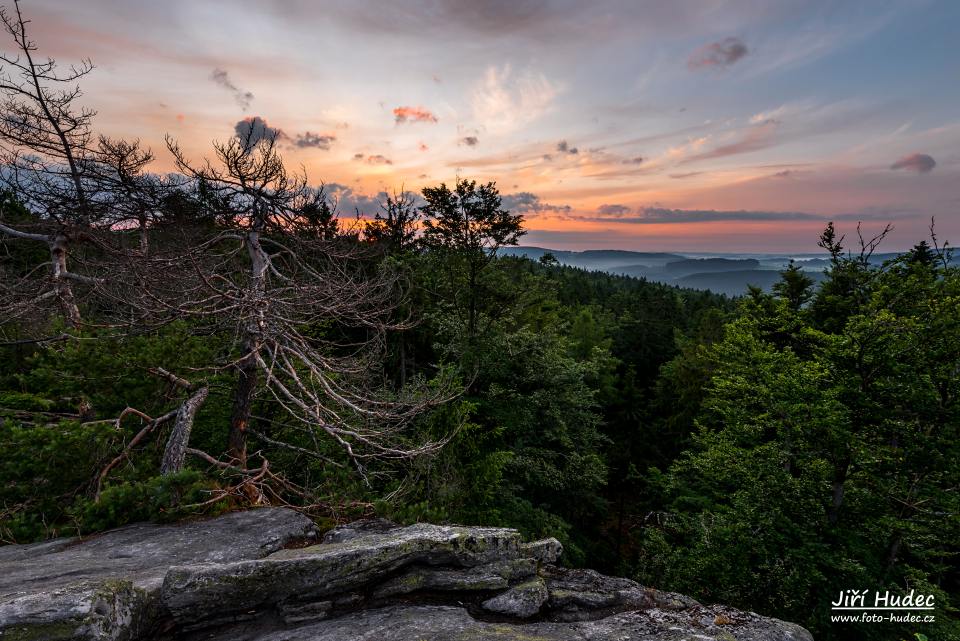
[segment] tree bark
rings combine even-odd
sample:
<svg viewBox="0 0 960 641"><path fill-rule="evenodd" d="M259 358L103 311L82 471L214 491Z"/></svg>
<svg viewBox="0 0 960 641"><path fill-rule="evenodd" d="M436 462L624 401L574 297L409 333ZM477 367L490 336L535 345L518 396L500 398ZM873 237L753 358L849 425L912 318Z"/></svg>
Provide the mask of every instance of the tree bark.
<svg viewBox="0 0 960 641"><path fill-rule="evenodd" d="M258 370L251 350L247 347L245 356L237 367L237 382L235 387L231 417L227 454L241 468L246 467L247 453L247 428L249 424L253 400L258 380Z"/></svg>
<svg viewBox="0 0 960 641"><path fill-rule="evenodd" d="M228 437L228 455L235 460L240 467L246 467L246 451L247 429L249 425L253 401L258 381L258 367L255 357L259 341L265 329L264 297L266 273L270 260L260 244L258 225L247 234L245 242L251 262L251 281L248 292L249 304L252 314L247 320L244 329L244 337L243 354L237 366L238 377L234 393L230 430Z"/></svg>
<svg viewBox="0 0 960 641"><path fill-rule="evenodd" d="M75 329L79 327L81 322L81 317L71 285L67 277L67 262L69 239L64 233L57 233L52 239L50 246L51 259L53 267L53 275L55 291L64 317L70 327Z"/></svg>
<svg viewBox="0 0 960 641"><path fill-rule="evenodd" d="M832 484L832 494L831 503L827 513L829 525L833 526L837 524L839 520L840 512L843 502L845 489L845 484L847 477L850 464L850 460L849 456L845 456L836 466L834 472L834 478Z"/></svg>
<svg viewBox="0 0 960 641"><path fill-rule="evenodd" d="M139 247L141 255L146 256L149 250L149 241L147 223L147 217L145 213L140 213L138 218Z"/></svg>
<svg viewBox="0 0 960 641"><path fill-rule="evenodd" d="M398 338L399 346L399 359L400 381L400 388L406 386L407 378L406 346L406 340L405 335L401 333Z"/></svg>
<svg viewBox="0 0 960 641"><path fill-rule="evenodd" d="M201 387L190 396L181 406L178 411L172 431L167 441L160 468L161 474L166 475L178 472L182 470L195 417L199 409L206 400L209 392L208 387Z"/></svg>

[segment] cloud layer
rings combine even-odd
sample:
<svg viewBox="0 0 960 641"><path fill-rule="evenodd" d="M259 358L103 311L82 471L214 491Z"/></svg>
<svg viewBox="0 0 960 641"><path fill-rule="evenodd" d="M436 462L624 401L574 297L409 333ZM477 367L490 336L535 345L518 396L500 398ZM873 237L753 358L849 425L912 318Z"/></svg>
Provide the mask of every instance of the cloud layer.
<svg viewBox="0 0 960 641"><path fill-rule="evenodd" d="M728 221L805 221L826 220L823 216L804 212L754 211L739 210L735 211L674 209L657 207L638 208L633 216L634 210L624 205L614 204L598 207L597 216L583 218L583 220L643 224L693 223Z"/></svg>

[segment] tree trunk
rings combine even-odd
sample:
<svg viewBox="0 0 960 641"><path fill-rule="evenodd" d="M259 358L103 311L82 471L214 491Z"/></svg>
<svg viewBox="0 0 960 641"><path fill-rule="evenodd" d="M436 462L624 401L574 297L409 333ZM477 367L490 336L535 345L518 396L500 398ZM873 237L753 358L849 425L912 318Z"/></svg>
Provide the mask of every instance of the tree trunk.
<svg viewBox="0 0 960 641"><path fill-rule="evenodd" d="M399 336L399 359L400 381L400 387L405 387L407 380L406 345L406 340L405 335L401 333Z"/></svg>
<svg viewBox="0 0 960 641"><path fill-rule="evenodd" d="M247 434L258 377L257 365L253 359L253 354L248 344L245 348L245 355L237 367L237 381L234 393L227 452L228 456L233 459L236 465L242 468L246 468L247 453L246 448Z"/></svg>
<svg viewBox="0 0 960 641"><path fill-rule="evenodd" d="M832 495L831 504L828 510L828 523L832 526L838 524L841 507L843 503L845 488L845 482L847 478L850 462L849 456L845 456L843 460L838 463L834 472L834 478L832 484Z"/></svg>
<svg viewBox="0 0 960 641"><path fill-rule="evenodd" d="M179 408L172 431L167 441L160 468L161 474L166 475L178 472L182 469L195 417L199 409L207 399L208 387L201 387L188 398Z"/></svg>
<svg viewBox="0 0 960 641"><path fill-rule="evenodd" d="M251 262L251 280L248 291L248 305L252 315L245 321L243 355L237 365L238 378L234 394L233 405L228 443L228 455L235 460L238 466L246 468L246 439L254 397L258 381L258 365L255 358L259 343L265 329L265 282L269 259L259 241L259 232L256 227L248 233L245 241Z"/></svg>
<svg viewBox="0 0 960 641"><path fill-rule="evenodd" d="M139 245L140 253L145 256L148 254L149 246L149 242L147 224L147 217L145 213L141 213L138 220L139 226Z"/></svg>
<svg viewBox="0 0 960 641"><path fill-rule="evenodd" d="M889 573L894 567L896 565L901 545L902 545L903 539L902 532L896 531L892 537L888 547L886 563L886 572Z"/></svg>
<svg viewBox="0 0 960 641"><path fill-rule="evenodd" d="M469 291L468 312L468 337L472 345L476 333L478 299L477 284L477 270L473 261L476 260L471 256L469 270L469 282L468 287Z"/></svg>
<svg viewBox="0 0 960 641"><path fill-rule="evenodd" d="M54 286L63 316L70 327L75 329L80 326L81 318L71 284L66 276L67 272L67 260L69 241L68 237L62 233L56 233L50 245L51 260L53 267L52 273L54 281Z"/></svg>

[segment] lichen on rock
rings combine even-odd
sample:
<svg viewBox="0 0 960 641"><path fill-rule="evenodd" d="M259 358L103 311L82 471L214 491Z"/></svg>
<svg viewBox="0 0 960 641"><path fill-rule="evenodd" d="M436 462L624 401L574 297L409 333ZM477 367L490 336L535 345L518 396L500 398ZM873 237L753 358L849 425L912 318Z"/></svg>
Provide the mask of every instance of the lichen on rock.
<svg viewBox="0 0 960 641"><path fill-rule="evenodd" d="M488 611L523 619L529 618L539 613L542 607L549 597L549 593L543 579L538 576L528 581L512 587L499 595L483 602L482 607Z"/></svg>
<svg viewBox="0 0 960 641"><path fill-rule="evenodd" d="M66 539L33 545L0 547L0 641L189 641L200 638L215 641L319 641L362 637L386 641L433 639L561 640L570 639L653 641L688 638L691 633L704 641L811 641L810 634L798 626L721 606L706 607L689 598L644 587L632 581L554 565L563 549L555 539L525 543L513 529L417 524L405 527L383 520L369 520L334 528L321 540L311 521L289 509L266 508L180 525L135 525L84 539Z"/></svg>

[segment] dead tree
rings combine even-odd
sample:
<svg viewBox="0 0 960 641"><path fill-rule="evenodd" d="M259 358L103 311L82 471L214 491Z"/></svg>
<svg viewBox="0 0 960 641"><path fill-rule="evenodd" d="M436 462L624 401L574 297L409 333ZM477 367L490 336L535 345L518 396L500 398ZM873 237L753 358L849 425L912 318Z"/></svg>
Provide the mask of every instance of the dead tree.
<svg viewBox="0 0 960 641"><path fill-rule="evenodd" d="M95 112L78 104L82 96L79 82L94 69L89 59L62 71L54 59L38 57L36 44L28 35L29 23L16 0L12 11L0 10L0 20L15 46L16 53L0 53L0 185L5 192L0 203L0 244L10 247L36 244L47 248L48 260L33 258L34 264L6 267L0 287L0 317L5 321L21 320L20 327L44 328L53 309L74 330L82 325L80 300L105 301L125 319L132 317L126 306L127 297L114 290L113 275L135 255L143 258L148 253L149 231L170 184L146 171L154 155L137 141L131 142L94 135L92 128ZM123 240L135 231L138 235L133 253Z"/></svg>
<svg viewBox="0 0 960 641"><path fill-rule="evenodd" d="M254 403L258 395L284 409L311 448L289 443L261 431L259 438L272 445L323 457L320 440L324 435L339 445L363 473L369 458L405 459L440 448L445 438L414 443L406 429L427 409L453 396L448 387L414 385L396 392L376 387L385 332L405 328L405 321L392 319L400 301L395 275L363 257L363 244L337 236L333 213L321 190L308 188L305 175L287 172L273 139L258 140L256 130L215 147L216 161L193 166L172 139L167 142L186 183L202 196L205 220L165 244L155 242L176 233L157 210L167 195L162 182L145 172L153 155L138 144L93 136L93 111L79 106L79 81L94 68L88 60L62 73L53 59L38 60L17 0L0 18L19 53L0 55L0 180L6 189L0 212L0 242L30 243L45 248L50 258L0 281L0 321L4 322L41 314L54 303L69 326L84 325L79 300L94 295L114 317L97 316L96 324L137 331L182 318L201 331L234 335L234 353L206 369L208 373L229 370L236 375L227 451L230 460L216 465L260 479L271 477L266 462L254 471L247 468L247 442ZM211 456L188 447L190 426L204 395L202 382L178 410L151 421L151 430L161 422L177 419L163 469L178 469L186 452L208 460ZM136 249L122 240L137 230Z"/></svg>
<svg viewBox="0 0 960 641"><path fill-rule="evenodd" d="M0 20L16 46L16 53L0 53L0 110L0 162L3 166L2 180L7 190L37 218L34 224L17 227L6 224L4 212L0 212L0 233L6 238L47 244L50 256L44 286L29 299L19 299L7 312L16 316L48 301L55 301L68 325L77 327L81 320L74 285L90 283L90 278L69 270L69 258L75 243L93 221L95 213L87 193L88 174L91 162L91 121L95 112L75 105L81 94L77 81L94 69L88 59L62 73L53 59L36 59L37 46L27 35L28 20L21 14L19 0L15 0L13 11L0 10Z"/></svg>
<svg viewBox="0 0 960 641"><path fill-rule="evenodd" d="M148 256L150 231L157 218L161 204L171 188L170 183L146 171L147 167L153 162L154 156L151 150L142 146L139 140L130 141L100 136L95 154L95 166L94 179L97 197L103 206L103 223L113 231L122 235L135 231L137 239L136 249L141 256Z"/></svg>
<svg viewBox="0 0 960 641"><path fill-rule="evenodd" d="M197 413L206 400L209 394L209 389L206 385L196 386L188 381L162 368L156 368L151 372L168 380L174 386L190 393L177 410L173 426L167 440L161 461L160 470L161 474L166 475L181 471L184 465L194 421Z"/></svg>
<svg viewBox="0 0 960 641"><path fill-rule="evenodd" d="M331 437L363 472L367 458L406 459L438 449L445 439L412 444L405 436L406 428L425 410L450 398L450 388L441 386L428 393L422 386L395 394L376 387L373 374L377 372L386 331L403 329L405 322L391 319L400 302L395 274L363 263L363 245L329 240L327 233L317 233L311 215L322 192L308 188L305 175L287 172L273 138L256 139L254 132L215 145L216 160L194 165L172 139L167 142L181 172L208 186L225 205L214 234L183 258L193 267L188 282L167 293L162 302L172 313L232 330L237 338L237 355L225 365L236 373L227 453L234 467L247 468L247 442L255 397L261 391L296 421L309 442L318 443L318 436ZM319 324L361 330L365 338L340 338L335 330L324 334L316 331ZM158 284L144 289L152 291L178 279L158 269L150 275ZM163 267L171 273L183 273L181 265L169 260ZM303 449L283 442L278 446Z"/></svg>

